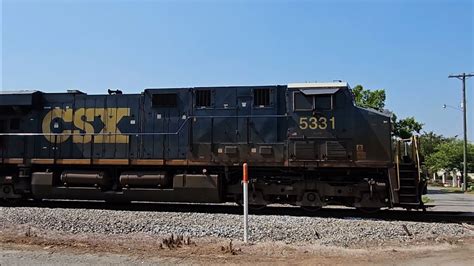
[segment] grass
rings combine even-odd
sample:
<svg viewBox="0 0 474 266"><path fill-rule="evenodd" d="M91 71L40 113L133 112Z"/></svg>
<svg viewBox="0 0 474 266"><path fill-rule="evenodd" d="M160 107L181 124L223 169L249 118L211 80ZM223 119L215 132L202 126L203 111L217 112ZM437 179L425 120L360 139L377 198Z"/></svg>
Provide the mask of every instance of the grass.
<svg viewBox="0 0 474 266"><path fill-rule="evenodd" d="M422 198L422 202L425 204L434 202L434 200L429 197L425 195L423 195Z"/></svg>
<svg viewBox="0 0 474 266"><path fill-rule="evenodd" d="M439 183L441 182L436 182L428 181L428 185L434 187L443 187L443 184Z"/></svg>
<svg viewBox="0 0 474 266"><path fill-rule="evenodd" d="M462 189L460 188L451 187L447 187L440 190L443 192L448 193L463 193ZM473 194L474 196L474 190L468 188L467 194Z"/></svg>
<svg viewBox="0 0 474 266"><path fill-rule="evenodd" d="M444 187L446 188L442 188L441 191L447 193L463 193L461 188L451 187Z"/></svg>

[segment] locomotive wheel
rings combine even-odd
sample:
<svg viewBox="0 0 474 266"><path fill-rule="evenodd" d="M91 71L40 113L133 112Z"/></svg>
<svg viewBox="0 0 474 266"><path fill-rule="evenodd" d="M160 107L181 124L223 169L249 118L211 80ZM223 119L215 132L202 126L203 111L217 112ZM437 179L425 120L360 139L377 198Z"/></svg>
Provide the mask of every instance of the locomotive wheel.
<svg viewBox="0 0 474 266"><path fill-rule="evenodd" d="M376 208L364 207L357 207L356 209L361 212L367 214L372 214L376 213L380 211L380 208Z"/></svg>
<svg viewBox="0 0 474 266"><path fill-rule="evenodd" d="M301 206L301 207L304 211L311 212L313 213L318 211L322 209L322 207L312 206Z"/></svg>

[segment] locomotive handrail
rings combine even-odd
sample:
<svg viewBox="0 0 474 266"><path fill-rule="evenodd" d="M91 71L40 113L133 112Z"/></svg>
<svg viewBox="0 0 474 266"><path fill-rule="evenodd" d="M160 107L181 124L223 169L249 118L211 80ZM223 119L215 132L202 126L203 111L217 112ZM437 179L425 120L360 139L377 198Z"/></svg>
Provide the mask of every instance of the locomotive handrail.
<svg viewBox="0 0 474 266"><path fill-rule="evenodd" d="M220 116L187 116L183 123L182 122L177 130L173 132L114 132L92 133L84 132L78 133L74 132L64 133L50 133L40 132L0 133L0 136L25 137L43 136L49 138L54 138L54 144L53 148L54 158L56 158L57 151L58 143L58 137L89 136L93 137L91 143L95 143L93 139L97 136L125 136L129 137L136 136L134 137L145 136L175 136L180 134L187 123L192 119L207 118L213 119L218 118L271 118L288 117L286 114L284 115L256 115ZM3 165L5 155L3 150L2 153L2 163ZM93 151L93 147L91 147L91 152Z"/></svg>
<svg viewBox="0 0 474 266"><path fill-rule="evenodd" d="M421 168L419 152L418 145L418 141L416 136L413 136L414 146L416 157L418 177L418 182L420 182L421 178L420 168Z"/></svg>
<svg viewBox="0 0 474 266"><path fill-rule="evenodd" d="M289 116L285 114L286 115L247 115L227 116L228 115L222 116L189 116L189 118L260 118L285 117L289 117Z"/></svg>
<svg viewBox="0 0 474 266"><path fill-rule="evenodd" d="M246 115L244 116L188 116L184 122L180 126L177 131L173 132L135 132L137 133L130 132L122 133L124 132L116 133L118 132L96 133L43 133L36 132L26 133L0 133L0 136L98 136L105 135L103 136L124 135L131 136L135 135L136 136L159 135L178 135L181 131L186 123L190 120L196 118L268 118L289 117L286 115L262 115L254 116Z"/></svg>
<svg viewBox="0 0 474 266"><path fill-rule="evenodd" d="M187 122L188 121L189 121L191 117L188 117L180 126L176 132L147 132L125 133L121 132L119 133L115 132L99 133L85 133L87 132L81 133L37 133L0 133L0 136L98 136L105 135L103 136L124 135L130 136L134 135L136 136L145 135L175 135L179 134L182 129Z"/></svg>
<svg viewBox="0 0 474 266"><path fill-rule="evenodd" d="M399 191L401 186L400 181L400 143L401 142L397 141L396 150L396 163L397 177L397 181L398 185L396 191Z"/></svg>
<svg viewBox="0 0 474 266"><path fill-rule="evenodd" d="M421 166L419 149L419 145L417 136L413 136L408 139L399 139L396 143L396 157L395 159L397 175L398 187L395 191L400 191L400 163L401 157L400 150L401 152L400 144L404 142L404 153L408 156L408 151L407 143L411 141L410 149L411 147L411 162L415 164L417 171L417 182L419 183L421 179L421 175L420 170Z"/></svg>
<svg viewBox="0 0 474 266"><path fill-rule="evenodd" d="M132 133L121 133L123 132L118 133L114 132L106 133L0 133L0 136L98 136L103 135L107 136L114 135L124 135L131 136L136 135L134 136L147 135L174 135L179 134L179 131L175 132L160 132Z"/></svg>

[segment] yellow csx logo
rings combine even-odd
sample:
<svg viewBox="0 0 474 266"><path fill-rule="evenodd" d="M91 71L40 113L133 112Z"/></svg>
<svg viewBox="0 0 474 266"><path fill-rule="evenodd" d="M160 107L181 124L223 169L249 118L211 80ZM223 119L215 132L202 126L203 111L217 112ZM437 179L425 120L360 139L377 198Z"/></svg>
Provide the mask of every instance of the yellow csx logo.
<svg viewBox="0 0 474 266"><path fill-rule="evenodd" d="M121 119L130 115L130 108L81 108L74 111L70 109L65 110L57 108L48 112L43 121L42 126L43 133L52 133L50 128L59 128L58 120L61 120L66 123L72 123L76 129L72 130L64 130L60 133L66 134L58 137L45 135L48 141L52 143L56 142L61 143L66 141L71 137L74 144L75 143L89 143L92 139L92 135L78 135L82 133L93 134L95 130L92 123L96 117L100 118L104 126L98 135L94 136L94 143L129 143L129 136L118 134L121 133L117 126ZM112 135L103 135L108 133L115 133ZM73 135L68 137L68 134Z"/></svg>

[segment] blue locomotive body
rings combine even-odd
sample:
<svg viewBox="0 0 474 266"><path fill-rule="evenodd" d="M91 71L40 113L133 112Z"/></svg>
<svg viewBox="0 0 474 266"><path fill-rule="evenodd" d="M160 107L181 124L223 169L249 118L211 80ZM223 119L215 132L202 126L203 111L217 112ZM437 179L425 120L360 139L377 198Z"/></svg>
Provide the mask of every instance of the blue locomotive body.
<svg viewBox="0 0 474 266"><path fill-rule="evenodd" d="M328 83L307 83L266 86L211 87L148 89L140 94L123 94L117 91L104 95L88 95L78 91L70 91L66 93L18 92L0 94L0 187L0 198L9 199L22 198L51 199L57 198L120 201L165 201L210 202L240 201L242 196L240 190L241 164L246 161L250 167L251 187L250 204L265 205L278 202L316 208L331 204L340 204L362 208L375 208L401 206L421 206L421 195L416 159L401 166L398 153L392 148L390 115L354 106L353 94L346 82ZM405 167L405 175L401 177L400 167Z"/></svg>

